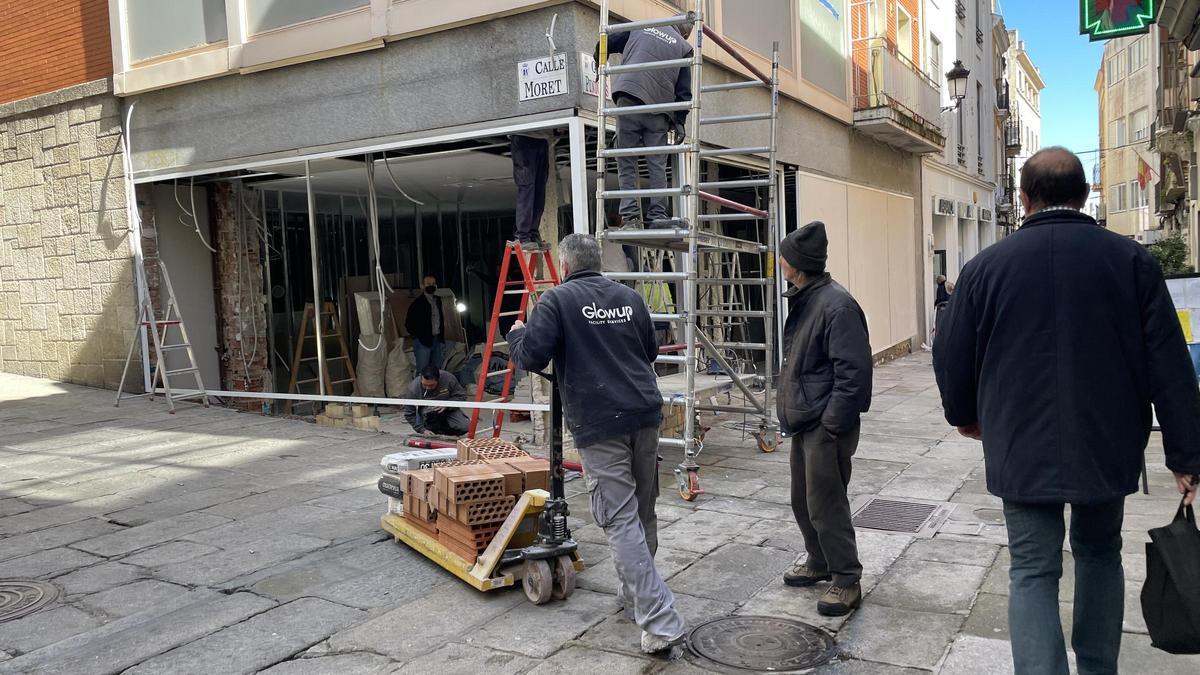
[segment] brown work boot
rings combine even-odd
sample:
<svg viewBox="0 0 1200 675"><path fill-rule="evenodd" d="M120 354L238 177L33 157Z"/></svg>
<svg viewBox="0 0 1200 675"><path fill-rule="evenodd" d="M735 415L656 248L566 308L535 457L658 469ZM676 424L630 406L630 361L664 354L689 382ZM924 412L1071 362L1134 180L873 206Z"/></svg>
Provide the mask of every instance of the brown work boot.
<svg viewBox="0 0 1200 675"><path fill-rule="evenodd" d="M805 564L796 563L791 570L784 573L784 583L789 586L798 587L812 586L819 582L831 580L831 575L827 572L820 572L812 569Z"/></svg>
<svg viewBox="0 0 1200 675"><path fill-rule="evenodd" d="M842 587L831 585L819 600L817 608L820 615L825 616L844 616L861 604L861 588L858 582L850 586Z"/></svg>

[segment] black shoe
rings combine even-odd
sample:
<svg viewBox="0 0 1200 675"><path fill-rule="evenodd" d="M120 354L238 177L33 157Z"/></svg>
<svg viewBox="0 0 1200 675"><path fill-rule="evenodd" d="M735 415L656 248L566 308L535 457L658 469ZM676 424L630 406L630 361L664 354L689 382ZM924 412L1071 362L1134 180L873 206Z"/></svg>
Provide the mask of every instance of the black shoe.
<svg viewBox="0 0 1200 675"><path fill-rule="evenodd" d="M682 218L668 218L666 219L660 219L650 220L648 224L650 229L687 229L689 225L687 220Z"/></svg>
<svg viewBox="0 0 1200 675"><path fill-rule="evenodd" d="M832 577L828 572L818 572L809 568L806 564L795 564L792 569L784 574L784 583L789 586L796 587L804 587L811 586L824 581L830 581Z"/></svg>

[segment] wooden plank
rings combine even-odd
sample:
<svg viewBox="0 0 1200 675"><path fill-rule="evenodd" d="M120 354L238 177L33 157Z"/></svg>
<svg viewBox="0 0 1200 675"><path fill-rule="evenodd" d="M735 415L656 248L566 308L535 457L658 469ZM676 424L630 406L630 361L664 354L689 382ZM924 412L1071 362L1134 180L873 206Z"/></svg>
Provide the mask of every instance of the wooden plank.
<svg viewBox="0 0 1200 675"><path fill-rule="evenodd" d="M487 548L479 557L474 567L468 574L473 578L480 581L491 577L496 570L502 555L524 520L528 517L536 518L541 512L550 496L549 492L542 490L531 490L523 494Z"/></svg>

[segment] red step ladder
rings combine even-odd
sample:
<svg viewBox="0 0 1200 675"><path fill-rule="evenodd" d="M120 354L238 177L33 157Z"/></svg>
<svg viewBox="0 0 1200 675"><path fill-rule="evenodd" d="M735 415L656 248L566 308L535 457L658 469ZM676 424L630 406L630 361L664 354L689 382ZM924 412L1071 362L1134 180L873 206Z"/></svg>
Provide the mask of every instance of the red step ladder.
<svg viewBox="0 0 1200 675"><path fill-rule="evenodd" d="M547 288L560 284L558 273L549 250L537 246L527 253L519 242L509 240L505 248L484 351L481 364L475 402L504 403L511 402L514 375L516 368L511 357L505 369L489 372L489 366L493 352L500 346L507 347L507 341L497 341L500 319L509 317L523 321L537 296ZM487 379L504 374L504 382L500 397L485 401ZM506 416L504 411L496 411L492 427L493 437L499 437ZM472 412L468 434L468 438L475 438L481 411L477 408ZM514 295L520 295L520 305L518 310L504 311L504 299ZM521 280L509 280L509 272L514 257L521 273ZM535 275L544 270L548 277L539 277Z"/></svg>

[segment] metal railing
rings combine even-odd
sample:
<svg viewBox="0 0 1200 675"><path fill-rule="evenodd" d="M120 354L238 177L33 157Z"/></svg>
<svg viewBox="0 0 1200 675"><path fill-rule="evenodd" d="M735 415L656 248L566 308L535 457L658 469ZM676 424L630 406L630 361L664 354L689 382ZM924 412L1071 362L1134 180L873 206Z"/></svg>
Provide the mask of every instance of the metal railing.
<svg viewBox="0 0 1200 675"><path fill-rule="evenodd" d="M880 37L869 42L868 74L865 83L858 79L855 85L855 110L861 110L888 106L898 109L935 128L940 129L940 86L914 63Z"/></svg>

